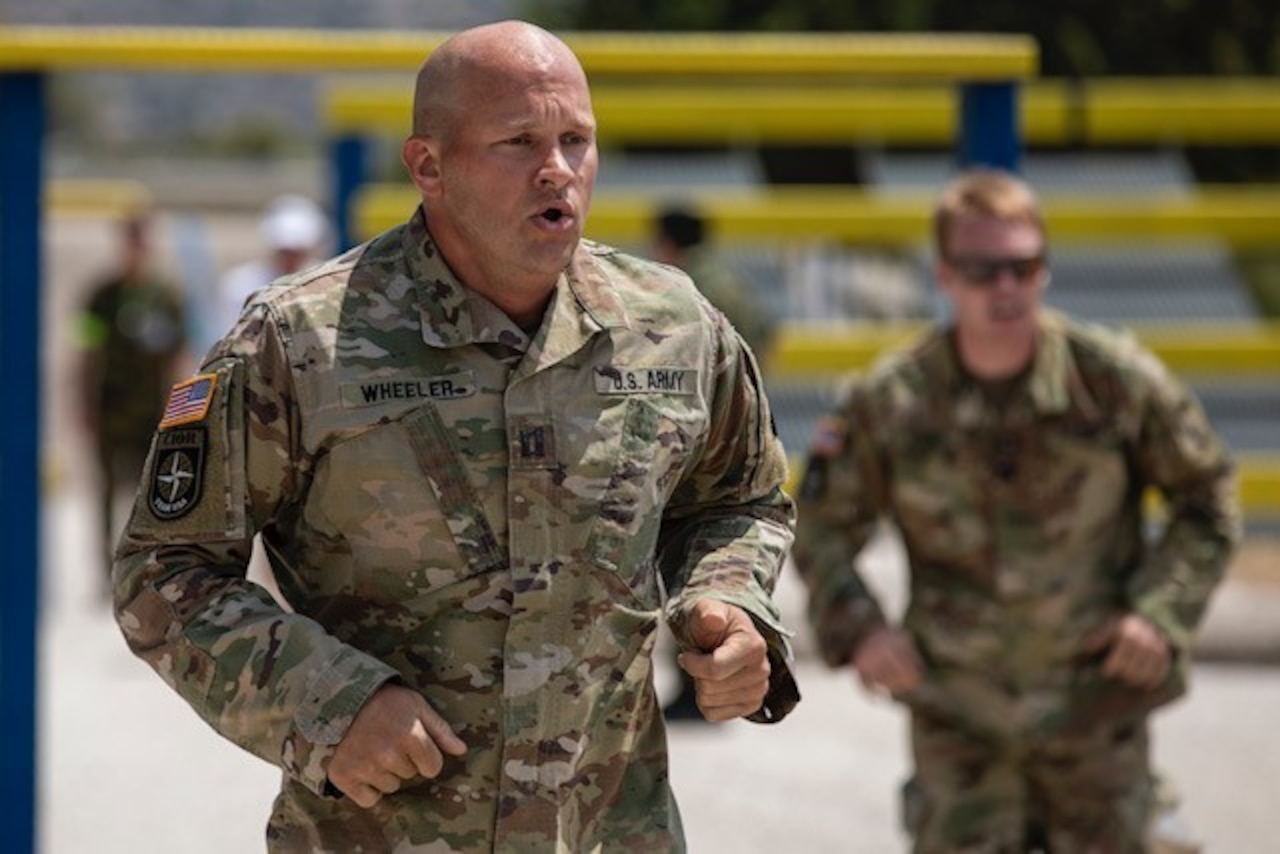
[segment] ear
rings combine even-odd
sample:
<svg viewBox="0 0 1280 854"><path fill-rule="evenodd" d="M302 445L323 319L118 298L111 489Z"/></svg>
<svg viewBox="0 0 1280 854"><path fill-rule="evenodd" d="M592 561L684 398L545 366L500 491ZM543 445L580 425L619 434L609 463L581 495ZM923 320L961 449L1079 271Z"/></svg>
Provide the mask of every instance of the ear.
<svg viewBox="0 0 1280 854"><path fill-rule="evenodd" d="M934 286L936 290L936 295L941 301L940 306L945 313L943 317L954 317L956 303L964 286L959 283L956 272L940 258L937 258L934 265Z"/></svg>
<svg viewBox="0 0 1280 854"><path fill-rule="evenodd" d="M439 141L433 137L416 135L407 138L402 147L402 159L411 179L425 197L437 195L440 183L440 175L438 151Z"/></svg>
<svg viewBox="0 0 1280 854"><path fill-rule="evenodd" d="M941 257L937 257L934 262L934 278L936 286L944 292L949 292L952 286L952 271Z"/></svg>

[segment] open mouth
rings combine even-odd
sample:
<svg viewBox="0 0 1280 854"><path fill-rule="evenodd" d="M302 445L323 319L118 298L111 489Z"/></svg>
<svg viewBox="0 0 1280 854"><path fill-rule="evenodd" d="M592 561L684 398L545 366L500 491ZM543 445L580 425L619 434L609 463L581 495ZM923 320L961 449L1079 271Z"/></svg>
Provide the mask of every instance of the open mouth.
<svg viewBox="0 0 1280 854"><path fill-rule="evenodd" d="M542 210L535 215L535 220L540 220L545 224L564 228L569 226L574 219L575 215L573 204L565 200L551 199Z"/></svg>

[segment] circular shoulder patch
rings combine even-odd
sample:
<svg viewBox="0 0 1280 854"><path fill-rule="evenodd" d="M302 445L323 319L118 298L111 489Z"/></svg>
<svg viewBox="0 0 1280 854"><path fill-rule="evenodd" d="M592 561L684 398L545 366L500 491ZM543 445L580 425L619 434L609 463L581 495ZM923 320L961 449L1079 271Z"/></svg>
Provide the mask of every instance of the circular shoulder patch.
<svg viewBox="0 0 1280 854"><path fill-rule="evenodd" d="M203 427L162 431L157 434L153 465L150 477L148 504L154 516L160 520L169 521L183 517L197 505L201 497L206 441L206 434Z"/></svg>

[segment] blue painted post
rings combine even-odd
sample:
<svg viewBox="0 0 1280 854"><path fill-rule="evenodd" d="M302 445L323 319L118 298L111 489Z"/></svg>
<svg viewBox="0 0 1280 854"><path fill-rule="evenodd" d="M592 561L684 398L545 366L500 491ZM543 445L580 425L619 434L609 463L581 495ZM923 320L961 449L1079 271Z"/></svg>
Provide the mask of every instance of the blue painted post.
<svg viewBox="0 0 1280 854"><path fill-rule="evenodd" d="M961 85L961 99L958 159L960 167L983 166L1019 171L1021 156L1021 137L1018 107L1018 85L1013 82L973 82Z"/></svg>
<svg viewBox="0 0 1280 854"><path fill-rule="evenodd" d="M36 72L0 74L0 114L4 131L0 135L0 374L4 382L4 416L0 418L0 576L0 803L4 803L4 826L0 836L0 853L35 852L36 802L36 689L40 513L39 465L40 363L40 209L44 115L44 77Z"/></svg>
<svg viewBox="0 0 1280 854"><path fill-rule="evenodd" d="M366 138L353 134L344 134L334 138L330 148L330 157L333 173L333 212L336 248L340 253L360 242L353 229L352 201L356 191L367 179L366 173L369 143Z"/></svg>

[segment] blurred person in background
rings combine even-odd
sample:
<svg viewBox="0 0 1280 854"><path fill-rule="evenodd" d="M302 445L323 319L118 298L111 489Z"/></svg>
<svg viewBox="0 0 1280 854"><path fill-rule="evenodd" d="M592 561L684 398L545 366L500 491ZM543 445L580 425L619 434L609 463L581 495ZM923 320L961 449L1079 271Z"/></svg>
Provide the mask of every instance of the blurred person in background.
<svg viewBox="0 0 1280 854"><path fill-rule="evenodd" d="M653 256L658 261L677 267L688 274L700 292L722 311L762 364L766 366L775 326L766 306L755 296L747 283L741 280L717 253L709 238L709 224L701 214L683 207L669 207L660 212L654 223Z"/></svg>
<svg viewBox="0 0 1280 854"><path fill-rule="evenodd" d="M115 505L120 491L136 489L151 440L170 384L179 376L185 356L184 309L181 290L169 278L155 270L151 240L152 219L150 211L137 211L126 216L116 225L118 257L115 268L90 286L87 302L81 308L75 325L79 355L78 398L82 421L93 442L97 466L101 519L99 551L104 592L109 590L108 579L114 542L123 521L116 518Z"/></svg>
<svg viewBox="0 0 1280 854"><path fill-rule="evenodd" d="M771 344L774 324L766 309L716 253L708 238L708 224L703 216L691 209L673 205L662 210L655 219L652 251L654 259L678 268L687 273L700 292L723 313L753 352L763 369ZM664 717L669 721L705 722L697 703L695 682L691 675L675 664L672 669L678 676L677 693L663 707Z"/></svg>
<svg viewBox="0 0 1280 854"><path fill-rule="evenodd" d="M1196 850L1194 838L1155 831L1160 791L1149 764L1148 715L1186 691L1194 633L1240 533L1232 463L1198 403L1180 381L1128 334L1070 319L1043 306L1049 275L1047 235L1035 193L1022 180L997 170L961 173L942 193L935 214L936 279L953 317L851 383L836 411L818 424L800 489L795 563L809 590L809 615L827 664L854 670L868 691L893 697L910 710L914 773L903 791L904 821L919 852L1124 852ZM895 523L908 558L910 599L901 626L889 621L854 563L882 520ZM1164 518L1149 517L1148 491L1163 498Z"/></svg>
<svg viewBox="0 0 1280 854"><path fill-rule="evenodd" d="M225 273L218 284L219 321L215 326L218 335L223 334L233 326L251 296L277 279L294 273L315 262L324 250L327 232L326 219L318 206L304 195L286 194L273 199L262 214L258 229L259 239L267 254L234 267Z"/></svg>
<svg viewBox="0 0 1280 854"><path fill-rule="evenodd" d="M115 570L116 618L130 646L220 733L284 772L266 836L272 851L683 851L682 824L669 781L665 733L654 687L652 653L659 624L666 622L685 649L680 664L695 676L700 709L711 720L779 721L798 702L786 638L771 593L792 538L793 504L783 491L786 462L751 353L680 271L581 239L599 164L590 94L580 62L560 39L527 23L509 21L460 32L432 53L416 79L412 133L401 153L422 202L409 221L322 265L281 280L257 295L199 372L172 390ZM251 539L259 532L289 609L245 578Z"/></svg>

